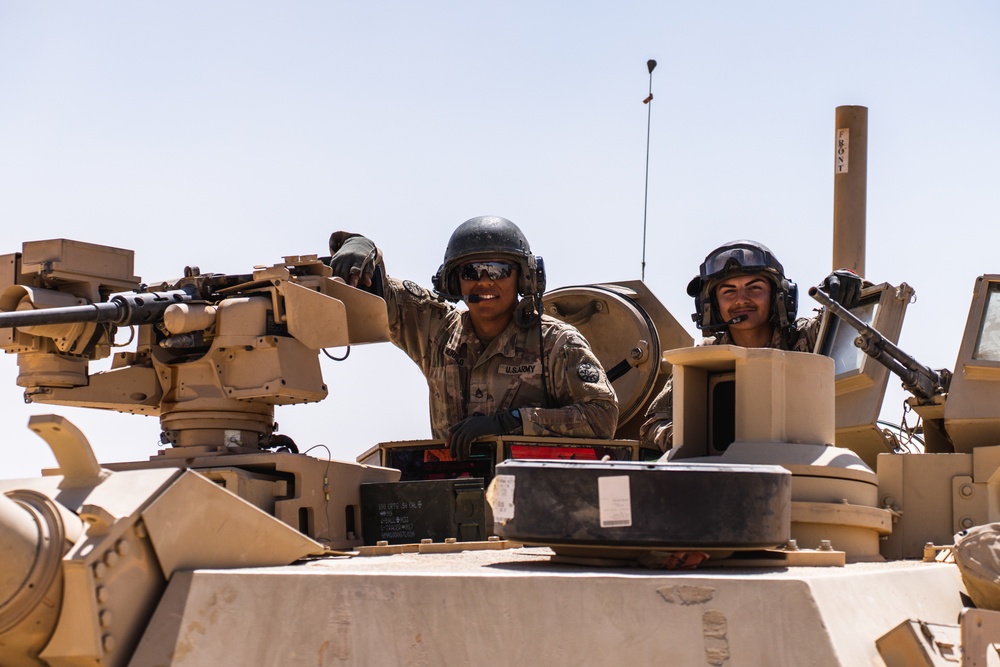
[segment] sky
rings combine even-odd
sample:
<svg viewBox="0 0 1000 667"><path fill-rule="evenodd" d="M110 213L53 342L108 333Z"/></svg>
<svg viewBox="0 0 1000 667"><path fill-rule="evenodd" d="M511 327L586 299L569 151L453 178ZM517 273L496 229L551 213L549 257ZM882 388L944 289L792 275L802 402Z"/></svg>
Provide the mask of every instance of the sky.
<svg viewBox="0 0 1000 667"><path fill-rule="evenodd" d="M866 278L915 287L899 345L931 368L953 368L976 276L1000 271L994 236L1000 214L997 157L1000 153L1000 6L989 1L699 2L379 2L289 2L31 3L0 1L0 253L18 252L25 240L67 238L135 250L135 272L147 284L178 279L187 265L217 273L244 273L288 255L325 254L332 230L361 232L381 245L389 274L429 285L452 229L475 215L502 215L519 224L546 265L550 287L640 279L646 221L646 284L694 337L693 303L683 290L707 252L730 239L754 238L769 246L801 288L800 316L816 306L804 293L831 270L835 108L857 104L869 109ZM346 361L321 360L330 396L318 404L277 408L278 426L304 449L324 444L338 460L351 460L378 442L430 437L425 380L404 354L387 343L355 347ZM155 418L23 402L14 355L0 357L0 402L6 427L0 440L0 479L33 476L56 460L26 425L31 414L63 414L84 431L101 461L141 460L157 454L159 426ZM883 416L898 419L904 394L891 378ZM650 89L647 59L655 59L652 106L642 104Z"/></svg>

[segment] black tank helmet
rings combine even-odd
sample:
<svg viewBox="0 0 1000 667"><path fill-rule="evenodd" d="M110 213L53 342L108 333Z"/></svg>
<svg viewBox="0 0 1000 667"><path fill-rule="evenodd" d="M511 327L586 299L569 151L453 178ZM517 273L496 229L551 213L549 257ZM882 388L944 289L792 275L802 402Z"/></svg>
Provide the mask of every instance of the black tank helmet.
<svg viewBox="0 0 1000 667"><path fill-rule="evenodd" d="M542 258L533 255L525 235L511 220L497 216L478 216L470 219L461 224L450 237L442 265L431 279L435 292L449 301L458 301L462 299L457 269L466 262L486 258L506 258L517 264L519 268L518 293L522 295L532 295L544 292L545 278Z"/></svg>
<svg viewBox="0 0 1000 667"><path fill-rule="evenodd" d="M768 277L773 285L771 300L771 321L780 331L794 325L797 311L797 285L785 277L783 268L770 249L758 242L750 240L737 240L725 244L712 251L701 265L697 276L690 281L687 288L688 295L694 297L696 310L692 317L698 328L706 332L720 332L726 329L721 317L714 293L715 288L725 277L759 273Z"/></svg>

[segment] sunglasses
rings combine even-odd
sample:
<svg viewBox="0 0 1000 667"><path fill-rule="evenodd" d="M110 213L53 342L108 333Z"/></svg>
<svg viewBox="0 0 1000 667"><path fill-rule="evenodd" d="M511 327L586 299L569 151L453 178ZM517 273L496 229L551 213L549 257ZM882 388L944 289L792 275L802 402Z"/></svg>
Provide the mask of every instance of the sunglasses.
<svg viewBox="0 0 1000 667"><path fill-rule="evenodd" d="M513 272L515 266L511 263L496 261L483 261L479 262L469 262L459 267L458 274L461 279L472 281L477 281L481 279L484 273L489 279L494 281L509 277Z"/></svg>

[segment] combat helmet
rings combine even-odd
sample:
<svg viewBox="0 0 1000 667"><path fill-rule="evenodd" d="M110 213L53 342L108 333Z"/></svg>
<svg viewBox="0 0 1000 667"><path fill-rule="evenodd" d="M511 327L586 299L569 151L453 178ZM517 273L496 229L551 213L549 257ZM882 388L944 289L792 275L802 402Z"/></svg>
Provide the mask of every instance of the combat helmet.
<svg viewBox="0 0 1000 667"><path fill-rule="evenodd" d="M496 257L509 259L519 266L518 294L533 295L545 292L545 278L542 258L532 255L527 239L518 226L508 219L497 216L478 216L463 222L452 234L447 245L443 263L431 280L435 291L444 298L451 301L458 301L462 299L457 270L464 263L481 258Z"/></svg>
<svg viewBox="0 0 1000 667"><path fill-rule="evenodd" d="M708 332L722 332L727 326L723 323L714 295L714 289L724 278L732 276L760 273L769 278L773 284L770 321L781 331L794 324L797 311L797 285L785 277L783 267L768 247L758 242L750 240L735 240L720 246L707 255L699 270L699 275L691 280L687 288L688 295L694 297L696 310L692 317L699 329Z"/></svg>

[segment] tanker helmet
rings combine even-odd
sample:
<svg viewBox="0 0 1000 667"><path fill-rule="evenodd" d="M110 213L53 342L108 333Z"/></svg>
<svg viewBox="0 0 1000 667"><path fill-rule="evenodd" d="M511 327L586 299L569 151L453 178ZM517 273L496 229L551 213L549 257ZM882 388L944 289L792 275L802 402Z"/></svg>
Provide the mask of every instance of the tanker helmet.
<svg viewBox="0 0 1000 667"><path fill-rule="evenodd" d="M454 231L449 240L442 264L431 280L435 291L444 298L451 301L460 301L462 297L457 271L463 264L477 259L494 258L509 259L519 267L518 293L522 295L539 294L545 290L545 279L542 259L533 255L524 233L510 220L496 216L480 216L465 221Z"/></svg>
<svg viewBox="0 0 1000 667"><path fill-rule="evenodd" d="M714 292L716 286L725 278L738 275L763 274L772 282L771 313L770 321L779 329L784 329L794 324L797 311L797 286L785 277L783 267L768 247L758 242L750 240L737 240L725 244L712 251L701 265L697 276L688 283L687 293L695 299L696 312L691 317L701 330L721 331L727 328L721 319Z"/></svg>

